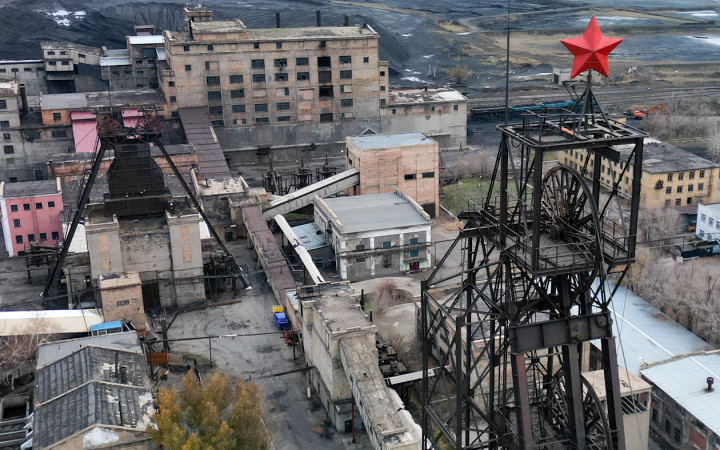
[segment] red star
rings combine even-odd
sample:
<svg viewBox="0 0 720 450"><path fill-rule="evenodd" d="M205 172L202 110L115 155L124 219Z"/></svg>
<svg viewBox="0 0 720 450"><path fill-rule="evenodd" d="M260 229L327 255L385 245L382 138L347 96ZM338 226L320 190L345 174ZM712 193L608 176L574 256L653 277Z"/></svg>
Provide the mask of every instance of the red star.
<svg viewBox="0 0 720 450"><path fill-rule="evenodd" d="M603 36L595 17L593 16L583 35L579 37L561 40L561 42L575 57L572 69L571 78L573 78L584 71L592 69L609 78L608 61L608 55L613 50L621 43L623 39L607 37Z"/></svg>

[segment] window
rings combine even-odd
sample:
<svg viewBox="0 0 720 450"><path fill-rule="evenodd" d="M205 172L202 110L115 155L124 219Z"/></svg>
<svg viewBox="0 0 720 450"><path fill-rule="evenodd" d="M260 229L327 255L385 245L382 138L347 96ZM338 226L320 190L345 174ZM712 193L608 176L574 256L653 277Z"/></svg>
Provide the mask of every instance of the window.
<svg viewBox="0 0 720 450"><path fill-rule="evenodd" d="M415 180L416 178L416 174L405 174L404 177L405 180Z"/></svg>
<svg viewBox="0 0 720 450"><path fill-rule="evenodd" d="M369 57L364 57L363 60L364 63L368 63L369 61Z"/></svg>
<svg viewBox="0 0 720 450"><path fill-rule="evenodd" d="M291 118L290 116L278 116L277 118L278 122L290 122Z"/></svg>
<svg viewBox="0 0 720 450"><path fill-rule="evenodd" d="M220 85L220 77L218 76L210 76L206 77L206 82L208 86L215 86Z"/></svg>
<svg viewBox="0 0 720 450"><path fill-rule="evenodd" d="M331 86L320 86L319 89L319 97L322 98L332 98L333 96L333 87Z"/></svg>
<svg viewBox="0 0 720 450"><path fill-rule="evenodd" d="M7 128L11 125L9 125L9 121L3 121L5 120L1 121L0 122L0 128Z"/></svg>
<svg viewBox="0 0 720 450"><path fill-rule="evenodd" d="M699 178L704 178L705 176L705 172L704 170L700 170L699 173Z"/></svg>
<svg viewBox="0 0 720 450"><path fill-rule="evenodd" d="M59 240L59 233L57 232L52 232L52 239L55 240Z"/></svg>
<svg viewBox="0 0 720 450"><path fill-rule="evenodd" d="M62 51L61 50L60 55L66 55L69 53L66 51Z"/></svg>
<svg viewBox="0 0 720 450"><path fill-rule="evenodd" d="M121 301L117 301L117 306L125 306L129 305L130 301L131 300L119 300Z"/></svg>
<svg viewBox="0 0 720 450"><path fill-rule="evenodd" d="M456 104L457 105L453 105L453 109L454 111L458 111L459 110L459 106Z"/></svg>
<svg viewBox="0 0 720 450"><path fill-rule="evenodd" d="M20 228L21 226L21 220L19 219L13 219L13 227L16 228Z"/></svg>
<svg viewBox="0 0 720 450"><path fill-rule="evenodd" d="M301 58L296 58L296 66L308 66L309 64L309 59L306 57L299 57Z"/></svg>
<svg viewBox="0 0 720 450"><path fill-rule="evenodd" d="M260 124L269 123L269 118L265 117L259 117L257 118L256 119L256 124Z"/></svg>
<svg viewBox="0 0 720 450"><path fill-rule="evenodd" d="M283 82L288 81L288 74L286 73L275 73L275 81L278 82Z"/></svg>
<svg viewBox="0 0 720 450"><path fill-rule="evenodd" d="M11 205L11 212L17 212L18 210L18 206L16 205Z"/></svg>
<svg viewBox="0 0 720 450"><path fill-rule="evenodd" d="M62 60L61 65L65 66L69 66L69 62L67 61L63 61ZM17 71L16 69L15 71Z"/></svg>
<svg viewBox="0 0 720 450"><path fill-rule="evenodd" d="M15 73L19 72L19 69L17 68L13 68L12 67L11 72ZM56 64L56 62L51 62L49 63L51 66L55 66Z"/></svg>
<svg viewBox="0 0 720 450"><path fill-rule="evenodd" d="M284 88L284 95L286 96L290 95L290 93L289 88L285 87L287 88Z"/></svg>
<svg viewBox="0 0 720 450"><path fill-rule="evenodd" d="M384 269L388 269L391 268L391 257L388 255L383 255L383 267Z"/></svg>
<svg viewBox="0 0 720 450"><path fill-rule="evenodd" d="M675 200L675 206L680 206L681 204L681 198L680 200L679 198Z"/></svg>
<svg viewBox="0 0 720 450"><path fill-rule="evenodd" d="M288 102L280 102L276 104L276 109L279 110L289 110L290 108L290 103Z"/></svg>
<svg viewBox="0 0 720 450"><path fill-rule="evenodd" d="M212 44L208 44L207 46L207 50L209 51L213 51L214 49L214 45Z"/></svg>
<svg viewBox="0 0 720 450"><path fill-rule="evenodd" d="M23 244L23 236L21 235L17 235L15 238L16 243L19 244Z"/></svg>
<svg viewBox="0 0 720 450"><path fill-rule="evenodd" d="M169 100L171 103L175 103L176 101L176 96L171 96L170 95Z"/></svg>
<svg viewBox="0 0 720 450"><path fill-rule="evenodd" d="M252 77L252 81L255 82L260 83L264 83L265 81L265 74L253 74Z"/></svg>
<svg viewBox="0 0 720 450"><path fill-rule="evenodd" d="M14 146L12 145L4 145L3 150L4 150L4 154L14 154Z"/></svg>
<svg viewBox="0 0 720 450"><path fill-rule="evenodd" d="M352 107L353 105L353 99L349 98L351 99L341 99L341 106L344 107Z"/></svg>
<svg viewBox="0 0 720 450"><path fill-rule="evenodd" d="M385 76L385 71L380 71L380 76L383 77Z"/></svg>
<svg viewBox="0 0 720 450"><path fill-rule="evenodd" d="M254 49L260 49L260 43L254 43Z"/></svg>
<svg viewBox="0 0 720 450"><path fill-rule="evenodd" d="M704 188L704 183L699 183L697 189L698 191L702 191Z"/></svg>
<svg viewBox="0 0 720 450"><path fill-rule="evenodd" d="M670 172L667 176L667 180L668 182L672 182L673 180L673 174L671 173Z"/></svg>
<svg viewBox="0 0 720 450"><path fill-rule="evenodd" d="M339 63L342 64L350 64L352 61L351 55L342 55L340 56L339 57Z"/></svg>
<svg viewBox="0 0 720 450"><path fill-rule="evenodd" d="M356 264L365 263L365 258L363 257L359 258L355 258L355 262Z"/></svg>
<svg viewBox="0 0 720 450"><path fill-rule="evenodd" d="M380 106L385 106L386 104L386 99L380 99ZM429 119L429 116L428 117Z"/></svg>
<svg viewBox="0 0 720 450"><path fill-rule="evenodd" d="M179 117L179 115L178 111L172 111L171 113L171 117L175 118Z"/></svg>
<svg viewBox="0 0 720 450"><path fill-rule="evenodd" d="M696 172L692 171L690 172L689 173L689 179L692 179L690 180L694 179L695 175L695 173Z"/></svg>
<svg viewBox="0 0 720 450"><path fill-rule="evenodd" d="M340 79L352 79L352 70L341 70L340 73Z"/></svg>
<svg viewBox="0 0 720 450"><path fill-rule="evenodd" d="M32 72L32 69L28 67L26 67L25 69L24 67L24 72Z"/></svg>
<svg viewBox="0 0 720 450"><path fill-rule="evenodd" d="M192 69L191 65L185 65L185 71L191 71Z"/></svg>
<svg viewBox="0 0 720 450"><path fill-rule="evenodd" d="M412 238L409 240L409 244L412 245L417 245L418 243L418 238Z"/></svg>
<svg viewBox="0 0 720 450"><path fill-rule="evenodd" d="M28 242L30 243L35 242L35 235L33 234L28 234Z"/></svg>
<svg viewBox="0 0 720 450"><path fill-rule="evenodd" d="M691 205L692 203L692 197L687 197L686 202L686 204Z"/></svg>
<svg viewBox="0 0 720 450"><path fill-rule="evenodd" d="M332 81L332 72L330 71L322 71L318 72L318 82L321 83L331 83Z"/></svg>
<svg viewBox="0 0 720 450"><path fill-rule="evenodd" d="M47 54L48 55L50 56L55 55L55 52L53 51L48 51Z"/></svg>
<svg viewBox="0 0 720 450"><path fill-rule="evenodd" d="M43 209L43 204L40 202L36 202L35 205L36 210L41 209Z"/></svg>
<svg viewBox="0 0 720 450"><path fill-rule="evenodd" d="M390 249L391 247L391 241L384 241L382 244L382 248L385 249Z"/></svg>
<svg viewBox="0 0 720 450"><path fill-rule="evenodd" d="M60 121L62 117L61 114L62 113L53 113L53 120L56 121Z"/></svg>
<svg viewBox="0 0 720 450"><path fill-rule="evenodd" d="M665 200L664 206L667 207L671 206L670 205L670 200Z"/></svg>
<svg viewBox="0 0 720 450"><path fill-rule="evenodd" d="M141 59L136 59L135 62L137 64L143 64L143 60Z"/></svg>
<svg viewBox="0 0 720 450"><path fill-rule="evenodd" d="M691 184L689 185L688 186L687 192L693 192L693 187L695 186Z"/></svg>
<svg viewBox="0 0 720 450"><path fill-rule="evenodd" d="M681 181L684 179L684 173L678 173L678 180Z"/></svg>
<svg viewBox="0 0 720 450"><path fill-rule="evenodd" d="M331 67L331 58L328 56L324 56L322 57L318 57L317 59L317 63L319 68L327 68Z"/></svg>
<svg viewBox="0 0 720 450"><path fill-rule="evenodd" d="M246 112L245 107L245 105L232 105L232 112L235 113L242 113Z"/></svg>
<svg viewBox="0 0 720 450"><path fill-rule="evenodd" d="M683 186L677 186L676 191L678 193L682 193L683 191Z"/></svg>
<svg viewBox="0 0 720 450"><path fill-rule="evenodd" d="M708 220L708 224L709 226L713 226L714 224L714 220L713 218L709 218Z"/></svg>
<svg viewBox="0 0 720 450"><path fill-rule="evenodd" d="M255 104L254 107L255 112L266 112L268 111L268 107L267 103L257 103L259 104Z"/></svg>
<svg viewBox="0 0 720 450"><path fill-rule="evenodd" d="M209 114L212 115L222 115L223 111L223 110L222 106L210 106L209 109Z"/></svg>
<svg viewBox="0 0 720 450"><path fill-rule="evenodd" d="M264 69L265 67L265 63L263 59L258 59L256 60L252 60L251 65L252 68L255 69Z"/></svg>
<svg viewBox="0 0 720 450"><path fill-rule="evenodd" d="M412 258L417 258L419 254L419 251L417 250L411 250L409 253L409 257Z"/></svg>
<svg viewBox="0 0 720 450"><path fill-rule="evenodd" d="M0 100L0 109L7 109L7 104L6 100Z"/></svg>
<svg viewBox="0 0 720 450"><path fill-rule="evenodd" d="M274 66L279 68L286 67L287 65L287 59L285 58L279 58L274 60Z"/></svg>
<svg viewBox="0 0 720 450"><path fill-rule="evenodd" d="M168 83L168 87L173 87L175 86L175 82L173 81L169 81Z"/></svg>
<svg viewBox="0 0 720 450"><path fill-rule="evenodd" d="M208 100L213 101L221 100L221 91L209 91L207 94Z"/></svg>
<svg viewBox="0 0 720 450"><path fill-rule="evenodd" d="M231 90L231 98L244 98L244 89L237 89L235 90Z"/></svg>
<svg viewBox="0 0 720 450"><path fill-rule="evenodd" d="M671 194L672 192L672 188L670 187L666 187L666 191L665 189L666 194Z"/></svg>
<svg viewBox="0 0 720 450"><path fill-rule="evenodd" d="M682 438L682 434L680 429L676 427L675 426L673 438L677 444L681 443Z"/></svg>
<svg viewBox="0 0 720 450"><path fill-rule="evenodd" d="M324 113L320 114L320 121L323 122L332 122L333 120L333 114L331 113Z"/></svg>
<svg viewBox="0 0 720 450"><path fill-rule="evenodd" d="M45 233L40 233L40 241L42 242L47 241L47 234Z"/></svg>
<svg viewBox="0 0 720 450"><path fill-rule="evenodd" d="M716 229L720 229L720 221L717 221L716 224Z"/></svg>
<svg viewBox="0 0 720 450"><path fill-rule="evenodd" d="M53 201L49 201L48 203L48 207L50 208L54 208L55 206L55 202Z"/></svg>
<svg viewBox="0 0 720 450"><path fill-rule="evenodd" d="M365 245L364 245L360 244L362 245L357 245L355 249L357 251L364 251L365 249Z"/></svg>
<svg viewBox="0 0 720 450"><path fill-rule="evenodd" d="M344 85L340 85L340 92L343 93L351 93L353 92L352 85L346 84Z"/></svg>
<svg viewBox="0 0 720 450"><path fill-rule="evenodd" d="M297 72L296 76L298 81L310 80L309 72Z"/></svg>
<svg viewBox="0 0 720 450"><path fill-rule="evenodd" d="M243 83L243 75L230 75L229 80L230 83L233 84L238 84Z"/></svg>
<svg viewBox="0 0 720 450"><path fill-rule="evenodd" d="M282 42L276 42L276 49L282 49Z"/></svg>
<svg viewBox="0 0 720 450"><path fill-rule="evenodd" d="M67 133L66 130L59 130L55 131L52 131L51 134L53 138L62 138L67 137Z"/></svg>

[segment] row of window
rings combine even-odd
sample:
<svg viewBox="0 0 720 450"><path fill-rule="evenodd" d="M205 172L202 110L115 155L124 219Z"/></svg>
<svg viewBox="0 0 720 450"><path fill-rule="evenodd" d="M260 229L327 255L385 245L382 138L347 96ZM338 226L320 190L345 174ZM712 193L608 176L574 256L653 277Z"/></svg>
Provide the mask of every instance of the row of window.
<svg viewBox="0 0 720 450"><path fill-rule="evenodd" d="M332 72L328 71L318 72L318 81L321 83L332 83ZM220 76L206 76L206 86L218 86L221 84L221 80ZM289 74L285 73L274 73L274 81L279 82L285 82L289 81ZM263 73L252 74L252 81L255 83L262 83L266 82L266 75ZM296 72L296 81L306 81L310 80L310 72ZM230 84L239 84L243 83L243 75L230 75ZM348 80L352 78L352 70L344 70L340 72L340 79ZM170 81L169 85L174 87L174 82ZM187 68L192 66L186 66L186 70L191 70Z"/></svg>
<svg viewBox="0 0 720 450"><path fill-rule="evenodd" d="M31 210L31 203L23 203L23 211L27 211ZM35 209L38 210L43 209L43 202L35 202ZM18 212L18 205L10 205L10 212ZM48 201L47 208L55 208L55 201ZM16 219L18 225L14 226L19 227L20 220Z"/></svg>
<svg viewBox="0 0 720 450"><path fill-rule="evenodd" d="M677 180L679 181L683 181L684 179L684 174L683 172L679 172L678 174L677 172ZM693 179L695 178L695 171L691 171L689 172L688 173L688 179L692 180ZM674 177L674 173L669 173L667 176L667 180L668 182L672 182ZM698 174L699 178L705 178L705 171L700 169Z"/></svg>
<svg viewBox="0 0 720 450"><path fill-rule="evenodd" d="M425 179L430 178L434 178L436 173L432 172L423 172L422 174L422 178ZM405 180L413 180L417 179L417 175L413 173L414 174L405 174L404 177Z"/></svg>
<svg viewBox="0 0 720 450"><path fill-rule="evenodd" d="M697 191L703 191L704 189L704 183L698 183L697 187ZM687 186L687 192L693 192L694 190L694 186L695 185L691 184ZM683 191L683 186L677 186L676 189L676 193L682 193ZM672 187L666 187L666 191L665 189L666 194L671 194L672 192Z"/></svg>
<svg viewBox="0 0 720 450"><path fill-rule="evenodd" d="M32 72L32 68L30 67L26 67L22 69L25 72ZM19 68L11 68L10 71L12 73L17 73L19 72ZM0 68L0 73L7 73L7 69L3 68ZM39 67L38 66L37 71L44 71L44 67Z"/></svg>
<svg viewBox="0 0 720 450"><path fill-rule="evenodd" d="M23 235L15 235L15 242L18 244L24 244L24 239ZM36 242L35 234L28 234L27 237L28 243ZM40 236L40 242L48 241L46 233L40 233L39 238ZM59 240L60 238L58 232L52 232L51 236L53 240Z"/></svg>
<svg viewBox="0 0 720 450"><path fill-rule="evenodd" d="M681 206L682 204L682 199L678 198L674 200L674 206ZM670 207L671 205L671 200L667 199L666 201L665 199L664 206L666 207ZM686 202L687 206L692 204L692 197L687 197Z"/></svg>
<svg viewBox="0 0 720 450"><path fill-rule="evenodd" d="M392 248L392 241L383 241L382 244L382 248L384 249L388 249ZM408 245L417 245L418 243L418 238L410 238L408 242ZM366 250L366 249L365 245L361 244L357 245L356 244L355 250L358 251L362 251Z"/></svg>
<svg viewBox="0 0 720 450"><path fill-rule="evenodd" d="M705 214L701 214L701 220L703 223L707 221L708 225L712 227L714 224L716 228L716 229L720 230L720 220L715 221L712 217L707 219Z"/></svg>

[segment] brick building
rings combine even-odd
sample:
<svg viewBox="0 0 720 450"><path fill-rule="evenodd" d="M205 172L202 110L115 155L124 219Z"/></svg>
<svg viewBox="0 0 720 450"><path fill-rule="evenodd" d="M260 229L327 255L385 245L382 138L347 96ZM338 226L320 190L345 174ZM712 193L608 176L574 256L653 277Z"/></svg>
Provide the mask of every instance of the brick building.
<svg viewBox="0 0 720 450"><path fill-rule="evenodd" d="M142 280L137 272L129 273L116 273L108 275L101 275L98 281L100 292L103 315L106 322L118 320L128 321L132 323L137 330L142 331L147 330L147 321L143 304L142 285Z"/></svg>
<svg viewBox="0 0 720 450"><path fill-rule="evenodd" d="M406 194L422 207L431 218L439 214L439 146L436 141L418 132L393 134L374 134L346 138L347 168L357 168L360 172L360 183L351 190L351 195L359 195L399 191Z"/></svg>
<svg viewBox="0 0 720 450"><path fill-rule="evenodd" d="M55 245L63 241L63 232L61 218L61 214L63 210L62 191L59 179L38 181L13 183L0 182L0 208L3 232L5 239L5 247L9 256L22 255L28 245L35 243L46 245Z"/></svg>

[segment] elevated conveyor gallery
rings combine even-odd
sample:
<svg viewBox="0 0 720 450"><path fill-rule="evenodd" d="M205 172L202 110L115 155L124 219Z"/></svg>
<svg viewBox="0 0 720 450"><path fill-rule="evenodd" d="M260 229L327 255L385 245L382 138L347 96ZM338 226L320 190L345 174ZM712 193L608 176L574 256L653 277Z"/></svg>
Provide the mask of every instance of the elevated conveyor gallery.
<svg viewBox="0 0 720 450"><path fill-rule="evenodd" d="M328 178L298 190L272 201L269 205L263 212L263 217L267 222L277 215L283 215L311 204L315 195L324 198L345 191L350 188L359 184L359 169L351 169Z"/></svg>

